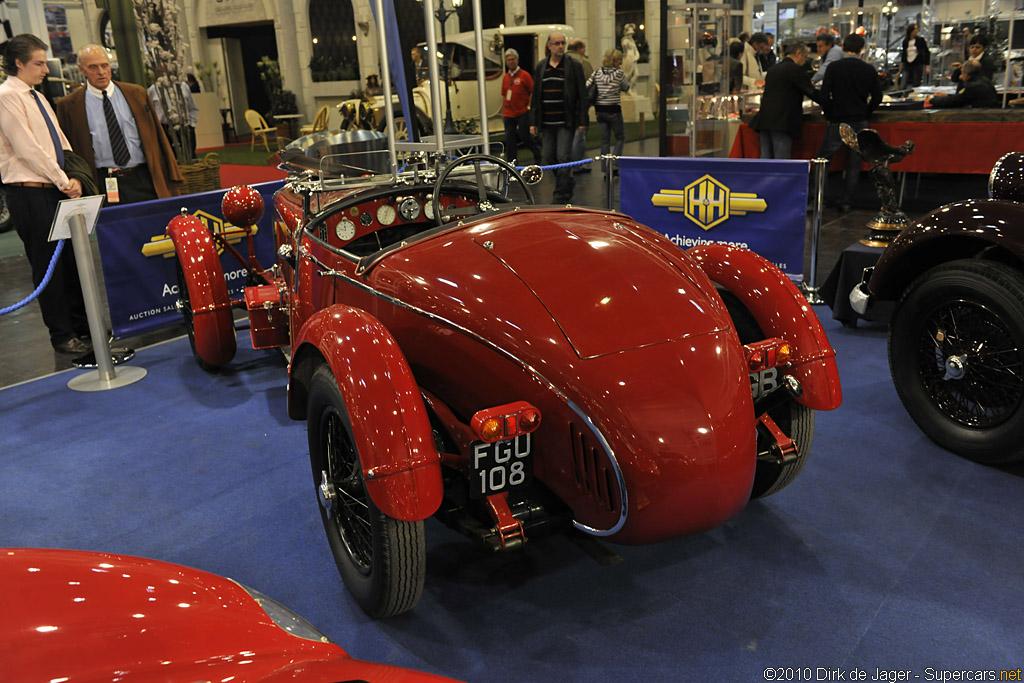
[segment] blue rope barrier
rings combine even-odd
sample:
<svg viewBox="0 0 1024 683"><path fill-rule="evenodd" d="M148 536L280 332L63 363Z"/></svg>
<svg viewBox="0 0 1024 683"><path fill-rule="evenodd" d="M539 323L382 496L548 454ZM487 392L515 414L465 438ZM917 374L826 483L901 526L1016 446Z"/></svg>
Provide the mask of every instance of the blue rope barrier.
<svg viewBox="0 0 1024 683"><path fill-rule="evenodd" d="M43 279L39 285L30 295L20 302L14 304L0 310L0 315L7 314L25 306L35 299L48 284L56 267L57 262L62 252L66 240L58 240L58 242Z"/></svg>

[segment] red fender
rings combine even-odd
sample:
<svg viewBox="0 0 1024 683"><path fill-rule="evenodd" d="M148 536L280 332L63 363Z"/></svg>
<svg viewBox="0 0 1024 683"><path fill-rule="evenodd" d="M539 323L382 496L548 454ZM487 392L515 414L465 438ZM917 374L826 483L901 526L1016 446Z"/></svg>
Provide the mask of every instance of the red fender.
<svg viewBox="0 0 1024 683"><path fill-rule="evenodd" d="M348 411L368 493L377 507L391 518L407 521L423 520L436 512L442 502L443 488L439 455L420 390L403 353L385 326L365 311L336 303L315 313L302 327L292 348L301 350L307 343L315 346L328 362Z"/></svg>
<svg viewBox="0 0 1024 683"><path fill-rule="evenodd" d="M233 314L223 270L216 246L205 225L192 215L178 215L170 221L165 231L174 244L178 260L182 267L191 305L196 354L205 362L212 366L218 367L230 362L236 352L236 333L234 327Z"/></svg>
<svg viewBox="0 0 1024 683"><path fill-rule="evenodd" d="M696 246L686 251L712 280L736 295L754 317L767 337L782 337L794 345L790 372L803 386L803 396L796 401L816 410L831 410L840 406L842 398L840 380L835 361L835 354L821 325L806 299L788 277L773 264L754 252L720 244Z"/></svg>

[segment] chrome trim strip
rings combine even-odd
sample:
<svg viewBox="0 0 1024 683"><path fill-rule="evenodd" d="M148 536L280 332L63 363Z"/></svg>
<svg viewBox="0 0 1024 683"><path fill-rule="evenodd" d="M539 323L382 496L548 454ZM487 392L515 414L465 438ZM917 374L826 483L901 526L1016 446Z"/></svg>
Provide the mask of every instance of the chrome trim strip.
<svg viewBox="0 0 1024 683"><path fill-rule="evenodd" d="M300 249L300 256L307 258L321 269L321 276L336 277L363 291L387 302L460 332L478 341L526 370L546 384L583 421L600 444L612 465L618 483L620 495L620 516L616 523L608 529L597 529L573 520L573 525L578 529L594 536L610 536L621 530L626 521L628 509L628 494L621 468L609 443L590 417L578 406L558 387L535 368L509 351L476 333L454 322L383 293L351 277L345 273L329 268L313 256L303 245Z"/></svg>

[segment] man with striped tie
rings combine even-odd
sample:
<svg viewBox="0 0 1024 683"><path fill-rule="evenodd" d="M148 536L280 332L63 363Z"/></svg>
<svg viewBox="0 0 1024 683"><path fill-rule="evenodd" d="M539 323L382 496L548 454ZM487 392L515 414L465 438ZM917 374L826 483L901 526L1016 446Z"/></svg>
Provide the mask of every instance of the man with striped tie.
<svg viewBox="0 0 1024 683"><path fill-rule="evenodd" d="M179 195L178 186L182 179L173 151L146 90L142 86L111 80L111 64L105 49L97 45L86 45L78 51L78 65L88 83L57 102L58 118L74 149L83 156L94 170L98 187L107 194L108 202L129 203Z"/></svg>
<svg viewBox="0 0 1024 683"><path fill-rule="evenodd" d="M34 89L49 72L46 59L47 44L34 35L24 34L13 37L6 45L4 67L9 76L0 87L0 174L4 182L7 200L32 271L33 284L37 287L43 282L57 243L48 241L50 228L59 202L63 199L80 197L82 193L81 181L69 177L64 170L64 153L72 148L57 126L54 113L44 98ZM60 353L82 354L90 350L87 319L73 251L68 247L62 251L47 285L38 295L43 321L48 327L52 346Z"/></svg>

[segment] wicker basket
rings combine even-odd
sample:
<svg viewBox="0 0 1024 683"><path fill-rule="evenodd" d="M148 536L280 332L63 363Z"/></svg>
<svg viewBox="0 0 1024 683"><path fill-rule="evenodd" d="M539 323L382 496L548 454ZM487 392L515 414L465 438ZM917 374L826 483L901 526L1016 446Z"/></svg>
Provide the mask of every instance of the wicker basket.
<svg viewBox="0 0 1024 683"><path fill-rule="evenodd" d="M220 159L216 153L211 152L206 154L204 158L189 165L183 165L179 166L183 179L181 190L181 194L191 194L221 189L220 168Z"/></svg>

